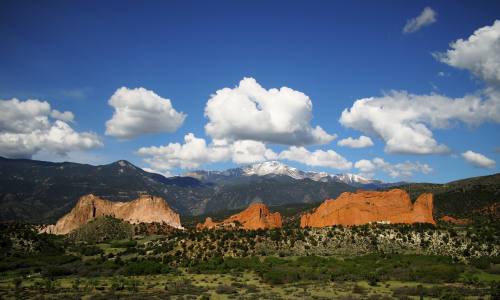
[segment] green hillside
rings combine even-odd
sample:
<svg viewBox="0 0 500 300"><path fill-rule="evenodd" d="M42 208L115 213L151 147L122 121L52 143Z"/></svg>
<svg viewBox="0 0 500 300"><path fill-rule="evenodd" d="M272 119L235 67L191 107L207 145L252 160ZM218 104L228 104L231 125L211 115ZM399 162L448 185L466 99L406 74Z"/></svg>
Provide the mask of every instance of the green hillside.
<svg viewBox="0 0 500 300"><path fill-rule="evenodd" d="M450 182L445 184L415 183L403 185L399 187L408 191L413 199L422 193L434 193L434 199L435 215L439 217L445 215L450 215L462 217L468 217L477 215L479 210L494 204L500 202L500 173L491 175L471 178Z"/></svg>

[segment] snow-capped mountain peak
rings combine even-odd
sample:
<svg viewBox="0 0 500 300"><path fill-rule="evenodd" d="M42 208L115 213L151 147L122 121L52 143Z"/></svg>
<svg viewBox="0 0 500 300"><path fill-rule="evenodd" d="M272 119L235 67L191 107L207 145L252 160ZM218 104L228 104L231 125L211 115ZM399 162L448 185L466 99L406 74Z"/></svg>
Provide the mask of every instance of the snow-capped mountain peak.
<svg viewBox="0 0 500 300"><path fill-rule="evenodd" d="M245 176L250 176L255 175L259 176L272 175L285 175L291 177L295 179L304 179L304 172L296 168L287 165L277 161L266 161L268 162L259 163L247 166L242 169L242 174Z"/></svg>
<svg viewBox="0 0 500 300"><path fill-rule="evenodd" d="M331 174L324 172L303 171L285 164L278 161L268 161L266 162L253 164L242 168L242 175L246 176L250 176L254 175L258 176L273 175L283 175L291 177L295 179L305 179L307 178L316 181L335 181L350 184L369 184L376 181L358 175L349 173Z"/></svg>
<svg viewBox="0 0 500 300"><path fill-rule="evenodd" d="M348 173L343 173L334 175L339 181L349 184L357 183L362 184L369 184L374 182L374 180L363 177L359 175Z"/></svg>
<svg viewBox="0 0 500 300"><path fill-rule="evenodd" d="M258 163L239 168L230 169L222 171L196 171L185 174L185 175L197 178L201 180L209 180L216 177L220 180L222 178L231 178L255 176L287 176L299 180L308 179L320 182L340 182L355 186L358 186L375 183L383 183L379 181L370 179L354 174L347 173L331 174L324 172L304 171L294 167L289 166L279 161L265 161L267 162Z"/></svg>

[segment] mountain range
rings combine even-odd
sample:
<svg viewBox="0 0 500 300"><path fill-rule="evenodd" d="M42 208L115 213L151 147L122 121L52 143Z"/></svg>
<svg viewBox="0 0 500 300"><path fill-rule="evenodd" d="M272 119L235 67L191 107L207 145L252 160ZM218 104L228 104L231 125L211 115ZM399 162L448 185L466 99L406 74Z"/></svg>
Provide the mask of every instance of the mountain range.
<svg viewBox="0 0 500 300"><path fill-rule="evenodd" d="M299 180L284 175L244 176L224 177L224 180L200 180L189 176L165 177L159 174L147 172L125 160L120 160L110 164L96 166L67 162L57 163L23 159L14 159L0 158L0 221L19 220L52 223L70 210L82 195L93 194L111 201L129 201L145 194L163 197L180 215L195 215L224 210L238 209L246 207L252 202L261 201L271 205L282 205L290 203L311 203L334 197L345 191L355 191L355 187L339 182L319 182L307 179Z"/></svg>
<svg viewBox="0 0 500 300"><path fill-rule="evenodd" d="M398 186L409 191L414 200L419 193L430 192L435 194L436 213L442 215L451 213L456 216L466 216L499 202L500 196L500 174L467 179L445 184L409 183L386 183L352 174L330 174L322 172L304 171L273 161L220 171L193 171L182 176L168 177L158 174L147 172L125 160L120 160L110 164L97 166L67 162L57 163L23 159L14 159L0 158L0 221L19 220L33 222L52 223L71 210L81 196L88 194L93 194L107 200L116 201L130 201L146 194L163 197L182 217L201 215L241 209L254 202L262 202L273 207L317 203L327 199L333 199L347 191L383 189Z"/></svg>
<svg viewBox="0 0 500 300"><path fill-rule="evenodd" d="M237 178L256 176L287 176L297 180L309 179L314 181L323 182L335 182L344 183L352 186L359 187L366 185L385 185L382 181L370 179L354 174L347 173L335 174L331 174L323 172L304 171L287 165L277 161L268 161L265 162L254 164L239 168L235 168L221 171L214 171L200 170L186 173L184 176L192 177L207 182L230 182Z"/></svg>

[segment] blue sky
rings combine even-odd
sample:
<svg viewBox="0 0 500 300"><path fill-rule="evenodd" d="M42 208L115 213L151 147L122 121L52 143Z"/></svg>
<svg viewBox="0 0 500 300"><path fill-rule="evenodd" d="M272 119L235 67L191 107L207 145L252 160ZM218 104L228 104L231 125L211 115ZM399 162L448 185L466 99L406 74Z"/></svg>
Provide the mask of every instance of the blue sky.
<svg viewBox="0 0 500 300"><path fill-rule="evenodd" d="M453 48L450 44L459 39L467 40L481 27L496 33L495 21L500 19L499 1L464 2L327 1L1 1L0 6L0 98L5 104L4 114L0 114L0 155L58 161L66 160L99 164L126 159L140 166L171 174L183 173L190 168L223 169L248 162L277 159L301 169L357 173L389 181L406 180L439 182L499 172L500 75L494 72L500 56L500 38L478 34L478 38L488 41ZM231 115L245 116L247 112L226 110L226 116L204 116L207 103L217 91L226 88L232 91L226 98L214 101L214 110L223 109L239 92L237 87L244 78L252 78L265 90L287 88L307 95L312 104L312 110L302 107L298 113L287 104L308 102L300 95L291 96L283 105L265 112L272 116L305 116L299 129L289 131L270 125L255 129L238 127ZM114 94L120 103L144 99L150 96L154 92L150 107L136 112L142 118L136 125L118 118L114 123L118 129L106 132L106 124L117 111L108 102ZM398 113L365 116L365 110L351 110L356 100L373 97L388 107L395 104L401 113L409 111L418 116L399 121ZM435 122L435 115L465 107L456 101L467 95L477 98L485 107L470 113L456 112ZM174 147L152 148L183 142L188 132L205 141L206 147L180 150L173 155ZM155 103L171 99L169 109L186 115L183 121L169 121L165 115L155 113ZM361 148L338 146L340 139L368 136L375 145ZM427 6L435 14L430 18L420 17L422 24L409 33L402 30L410 19L419 17ZM314 139L309 131L319 126L331 138ZM389 126L398 122L409 128L409 135ZM73 117L55 117L52 110L72 112ZM350 121L339 121L344 109L350 109ZM204 128L210 122L219 124L210 135ZM421 112L420 107L436 103L433 112ZM125 137L116 133L124 127L134 133ZM452 49L454 56L432 55ZM36 99L29 109L21 103L29 99ZM260 122L249 119L245 126L258 126ZM390 91L406 91L410 96L395 95ZM15 129L10 120L11 116L19 116ZM50 108L38 109L43 100L50 104ZM293 133L300 137L294 140L288 139ZM115 93L121 87L128 88L119 94ZM428 132L420 132L423 125ZM8 102L15 97L19 102Z"/></svg>

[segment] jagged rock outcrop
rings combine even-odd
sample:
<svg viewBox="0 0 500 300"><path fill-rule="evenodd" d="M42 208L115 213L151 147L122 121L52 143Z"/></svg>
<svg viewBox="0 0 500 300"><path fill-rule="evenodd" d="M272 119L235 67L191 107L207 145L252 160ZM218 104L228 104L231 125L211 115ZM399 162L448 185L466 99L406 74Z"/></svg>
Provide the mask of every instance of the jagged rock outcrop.
<svg viewBox="0 0 500 300"><path fill-rule="evenodd" d="M467 219L462 219L453 217L451 216L446 215L442 217L441 216L440 221L441 221L450 223L458 225L465 225L471 222Z"/></svg>
<svg viewBox="0 0 500 300"><path fill-rule="evenodd" d="M95 218L103 216L111 216L135 224L143 222L146 223L154 223L152 222L165 223L173 227L181 229L180 216L172 210L163 198L154 196L144 195L135 200L128 202L114 202L102 199L91 194L81 197L74 208L54 225L49 225L40 231L55 234L66 234Z"/></svg>
<svg viewBox="0 0 500 300"><path fill-rule="evenodd" d="M282 227L282 218L280 212L271 213L267 206L262 203L253 203L245 210L237 214L231 216L223 221L218 223L213 221L210 217L207 217L204 223L197 225L197 229L229 228L234 228L240 226L244 229L249 230L278 228Z"/></svg>
<svg viewBox="0 0 500 300"><path fill-rule="evenodd" d="M306 214L301 217L301 227L320 227L338 225L342 225L346 226L367 224L375 222L394 223L430 223L435 224L433 217L433 195L428 193L420 195L413 205L410 198L406 191L399 189L394 189L389 191L359 191L355 193L346 192L341 194L338 198L334 200L330 199L325 201L311 213Z"/></svg>
<svg viewBox="0 0 500 300"><path fill-rule="evenodd" d="M474 211L476 213L485 216L496 218L500 218L500 201L498 201L495 203L490 205Z"/></svg>
<svg viewBox="0 0 500 300"><path fill-rule="evenodd" d="M217 227L218 223L214 222L211 217L207 217L204 222L205 223L201 223L197 224L196 228L199 229L211 229Z"/></svg>

